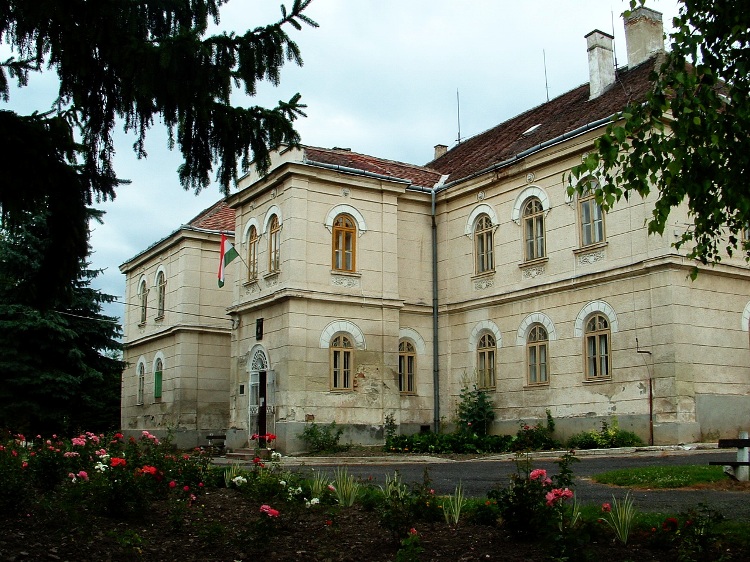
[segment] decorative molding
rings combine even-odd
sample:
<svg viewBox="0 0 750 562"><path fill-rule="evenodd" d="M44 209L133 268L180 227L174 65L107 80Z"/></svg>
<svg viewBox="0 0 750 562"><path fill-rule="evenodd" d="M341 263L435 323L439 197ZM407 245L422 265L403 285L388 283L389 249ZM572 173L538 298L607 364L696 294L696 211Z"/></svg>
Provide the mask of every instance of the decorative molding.
<svg viewBox="0 0 750 562"><path fill-rule="evenodd" d="M474 279L474 290L482 290L487 289L494 286L494 277L488 277L490 278L484 277L486 278Z"/></svg>
<svg viewBox="0 0 750 562"><path fill-rule="evenodd" d="M605 259L605 253L603 249L601 249L596 251L584 254L578 255L578 261L579 265L590 265L597 262Z"/></svg>
<svg viewBox="0 0 750 562"><path fill-rule="evenodd" d="M600 300L596 300L588 303L581 309L574 323L574 337L582 337L584 332L584 322L592 313L599 312L605 315L609 320L611 334L619 331L619 323L615 311L611 305L604 301Z"/></svg>
<svg viewBox="0 0 750 562"><path fill-rule="evenodd" d="M494 209L490 205L483 203L484 204L477 205L471 212L468 217L465 227L465 231L464 233L467 237L472 238L474 229L474 225L478 216L482 214L486 214L489 216L493 226L499 225L499 219Z"/></svg>
<svg viewBox="0 0 750 562"><path fill-rule="evenodd" d="M360 238L367 230L367 226L364 217L359 210L352 206L347 204L341 204L333 207L328 213L324 222L327 229L332 233L333 223L336 217L341 214L347 214L351 216L357 224L357 234Z"/></svg>
<svg viewBox="0 0 750 562"><path fill-rule="evenodd" d="M533 172L529 172L528 174L527 172L526 179L527 183L532 184L535 179L535 175Z"/></svg>
<svg viewBox="0 0 750 562"><path fill-rule="evenodd" d="M335 286L351 288L355 288L360 286L360 278L358 277L331 274L331 284Z"/></svg>
<svg viewBox="0 0 750 562"><path fill-rule="evenodd" d="M545 190L537 186L531 185L522 190L516 197L511 213L511 220L520 226L522 206L531 196L538 198L542 205L545 216L549 213L551 206L549 198Z"/></svg>
<svg viewBox="0 0 750 562"><path fill-rule="evenodd" d="M494 322L490 320L483 320L485 321L478 322L472 330L469 339L469 350L475 351L480 337L483 332L490 332L494 335L496 342L496 346L498 349L502 347L502 336L500 330Z"/></svg>
<svg viewBox="0 0 750 562"><path fill-rule="evenodd" d="M548 341L553 341L557 339L556 331L552 320L545 314L541 312L534 312L536 313L529 314L521 323L516 335L516 346L522 346L526 345L526 340L531 327L536 324L540 324L544 326L547 332Z"/></svg>
<svg viewBox="0 0 750 562"><path fill-rule="evenodd" d="M345 197L349 197L349 196L351 192L349 188L345 187L341 189L341 196Z"/></svg>
<svg viewBox="0 0 750 562"><path fill-rule="evenodd" d="M261 289L257 280L258 279L243 284L244 292L245 295L249 295L257 293L260 293Z"/></svg>
<svg viewBox="0 0 750 562"><path fill-rule="evenodd" d="M265 276L264 279L265 282L267 287L271 287L279 283L279 272L272 272Z"/></svg>
<svg viewBox="0 0 750 562"><path fill-rule="evenodd" d="M525 268L523 269L522 276L525 279L533 279L544 274L545 272L545 267L541 265L540 266L536 266Z"/></svg>
<svg viewBox="0 0 750 562"><path fill-rule="evenodd" d="M254 405L250 405L252 406L248 406L248 413L251 415L258 415L260 406ZM266 414L274 414L275 412L275 405L268 404L267 406L266 404Z"/></svg>
<svg viewBox="0 0 750 562"><path fill-rule="evenodd" d="M486 196L484 191L479 191L477 194L477 199L478 201L482 201L485 199L485 195Z"/></svg>

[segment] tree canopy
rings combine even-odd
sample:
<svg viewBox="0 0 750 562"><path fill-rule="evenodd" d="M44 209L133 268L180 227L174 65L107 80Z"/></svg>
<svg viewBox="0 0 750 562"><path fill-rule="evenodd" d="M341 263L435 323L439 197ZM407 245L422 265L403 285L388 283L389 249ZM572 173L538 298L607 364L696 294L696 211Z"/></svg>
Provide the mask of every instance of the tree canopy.
<svg viewBox="0 0 750 562"><path fill-rule="evenodd" d="M113 297L91 288L90 283L100 272L88 269L84 260L79 262L79 271L70 291L50 304L45 310L40 310L27 287L38 275L50 240L46 214L29 215L11 231L0 227L0 427L37 434L82 429L103 431L119 427L120 381L124 364L119 359L121 333L118 319L102 315L103 304L114 301Z"/></svg>
<svg viewBox="0 0 750 562"><path fill-rule="evenodd" d="M681 0L678 17L673 20L675 31L670 34L669 48L651 78L654 87L646 99L632 102L595 143L595 149L572 173L573 178L596 173L601 180L596 195L605 210L634 194L645 197L655 190L656 202L648 226L649 233L663 234L672 210L685 203L691 223L674 246L687 248L687 256L704 264L720 262L722 256L739 250L750 260L750 245L746 233L750 219L750 11L729 0ZM646 0L630 0L631 9L644 4Z"/></svg>
<svg viewBox="0 0 750 562"><path fill-rule="evenodd" d="M281 18L274 24L258 27L243 34L225 33L206 36L210 22L219 23L220 8L227 0L7 0L0 3L0 38L13 49L13 56L0 64L0 96L8 102L13 82L25 87L31 73L55 72L60 82L54 106L28 116L0 110L0 146L6 166L4 180L0 186L0 204L6 229L24 222L26 212L46 212L51 242L40 262L47 285L30 287L40 301L51 302L76 278L80 260L87 254L86 208L94 200L113 198L120 182L113 167L113 129L120 124L137 137L133 150L145 158L145 137L157 119L168 126L170 148L178 147L183 159L178 176L184 188L199 190L209 185L215 167L216 179L225 195L240 173L253 162L260 172L267 170L271 151L281 144L297 145L300 139L292 123L304 113L299 94L273 108L232 106L230 98L234 88L254 96L259 80L279 84L281 67L287 61L302 65L299 48L284 30L290 26L299 29L302 24L318 25L302 13L312 0L295 0L290 10L281 5Z"/></svg>

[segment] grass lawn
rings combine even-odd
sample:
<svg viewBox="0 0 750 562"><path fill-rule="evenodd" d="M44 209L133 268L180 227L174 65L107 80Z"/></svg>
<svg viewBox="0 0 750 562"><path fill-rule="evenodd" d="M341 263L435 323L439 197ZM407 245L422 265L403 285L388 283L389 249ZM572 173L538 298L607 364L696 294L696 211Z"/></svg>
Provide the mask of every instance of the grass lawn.
<svg viewBox="0 0 750 562"><path fill-rule="evenodd" d="M678 488L691 487L724 481L728 478L721 466L693 465L685 466L659 466L617 470L603 473L593 476L592 480L598 483L635 488L648 488L652 489L667 488Z"/></svg>

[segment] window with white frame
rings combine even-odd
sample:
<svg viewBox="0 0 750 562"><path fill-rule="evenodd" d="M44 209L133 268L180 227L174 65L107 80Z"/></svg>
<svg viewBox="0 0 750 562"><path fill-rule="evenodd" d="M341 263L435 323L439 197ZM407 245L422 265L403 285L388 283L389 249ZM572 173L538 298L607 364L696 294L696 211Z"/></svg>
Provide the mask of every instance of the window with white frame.
<svg viewBox="0 0 750 562"><path fill-rule="evenodd" d="M274 273L280 271L280 236L281 226L277 215L273 215L270 220L269 229L269 273Z"/></svg>
<svg viewBox="0 0 750 562"><path fill-rule="evenodd" d="M166 277L164 271L160 270L157 274L156 280L157 292L157 311L156 318L159 319L163 318L165 313L166 289Z"/></svg>
<svg viewBox="0 0 750 562"><path fill-rule="evenodd" d="M344 334L338 334L333 337L330 346L330 366L331 370L330 381L331 390L349 390L353 389L352 382L353 348L352 341L348 335Z"/></svg>
<svg viewBox="0 0 750 562"><path fill-rule="evenodd" d="M416 367L416 349L413 343L407 340L402 340L399 344L399 391L404 394L412 394L416 393L415 377Z"/></svg>
<svg viewBox="0 0 750 562"><path fill-rule="evenodd" d="M595 180L589 180L583 193L578 200L580 226L581 246L587 246L600 243L605 241L604 215L600 205L596 202L595 192L599 185Z"/></svg>
<svg viewBox="0 0 750 562"><path fill-rule="evenodd" d="M136 401L137 405L143 405L144 401L145 379L145 364L141 362L138 364L137 371L137 397Z"/></svg>
<svg viewBox="0 0 750 562"><path fill-rule="evenodd" d="M545 234L544 211L542 203L537 197L531 197L525 203L523 209L524 254L525 261L529 261L545 257L546 253L545 242Z"/></svg>
<svg viewBox="0 0 750 562"><path fill-rule="evenodd" d="M147 284L145 279L142 279L139 284L138 293L140 309L140 324L145 324L147 320L147 301L148 289Z"/></svg>
<svg viewBox="0 0 750 562"><path fill-rule="evenodd" d="M258 275L258 248L259 240L257 228L253 225L251 226L248 234L247 251L248 281L253 281L257 279Z"/></svg>
<svg viewBox="0 0 750 562"><path fill-rule="evenodd" d="M600 312L592 315L585 321L584 344L585 378L590 381L608 379L611 377L611 353L610 349L611 333L610 324L608 318Z"/></svg>
<svg viewBox="0 0 750 562"><path fill-rule="evenodd" d="M494 269L493 242L493 234L494 228L490 217L486 214L482 214L477 217L475 224L474 231L475 273L479 274L495 270Z"/></svg>
<svg viewBox="0 0 750 562"><path fill-rule="evenodd" d="M527 381L529 385L534 385L547 384L549 381L548 364L548 332L542 324L533 324L528 332L526 348L527 352Z"/></svg>
<svg viewBox="0 0 750 562"><path fill-rule="evenodd" d="M162 402L162 392L163 370L163 362L161 358L157 358L155 362L154 371L154 402Z"/></svg>
<svg viewBox="0 0 750 562"><path fill-rule="evenodd" d="M353 218L346 214L340 214L335 218L332 228L333 241L332 248L332 268L337 271L354 272L356 264L356 224Z"/></svg>
<svg viewBox="0 0 750 562"><path fill-rule="evenodd" d="M486 389L494 389L496 384L495 371L496 339L491 333L483 333L479 339L477 349L477 384L479 388Z"/></svg>

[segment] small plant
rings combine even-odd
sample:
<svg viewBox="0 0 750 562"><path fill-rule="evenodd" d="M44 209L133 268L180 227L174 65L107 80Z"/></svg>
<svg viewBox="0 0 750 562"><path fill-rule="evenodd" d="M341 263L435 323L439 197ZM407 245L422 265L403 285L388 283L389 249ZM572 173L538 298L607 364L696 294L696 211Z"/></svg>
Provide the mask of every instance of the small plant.
<svg viewBox="0 0 750 562"><path fill-rule="evenodd" d="M466 386L461 390L459 403L457 409L458 428L460 433L464 433L475 434L479 436L483 436L488 434L491 425L495 417L494 406L488 393L485 390L479 389L475 383L471 389Z"/></svg>
<svg viewBox="0 0 750 562"><path fill-rule="evenodd" d="M397 431L398 427L395 421L394 414L390 413L385 416L384 427L385 447L387 451L390 443L394 440L397 435Z"/></svg>
<svg viewBox="0 0 750 562"><path fill-rule="evenodd" d="M458 526L463 508L466 502L466 499L463 493L462 485L459 483L455 490L453 495L446 496L443 503L443 510L446 523L455 527Z"/></svg>
<svg viewBox="0 0 750 562"><path fill-rule="evenodd" d="M327 489L330 483L328 478L325 473L319 470L317 471L313 470L313 477L308 483L309 485L311 498L321 498Z"/></svg>
<svg viewBox="0 0 750 562"><path fill-rule="evenodd" d="M628 491L622 501L620 502L613 496L612 504L606 503L602 505L602 510L604 514L603 521L607 523L614 532L617 539L624 545L626 545L637 513L634 504L632 497Z"/></svg>
<svg viewBox="0 0 750 562"><path fill-rule="evenodd" d="M225 487L229 488L233 486L237 486L238 478L244 479L246 484L246 479L244 476L245 471L239 463L233 463L224 469L224 479Z"/></svg>
<svg viewBox="0 0 750 562"><path fill-rule="evenodd" d="M411 528L406 538L401 541L401 547L396 554L396 562L416 562L419 560L418 555L424 551L421 543L419 535L415 528Z"/></svg>
<svg viewBox="0 0 750 562"><path fill-rule="evenodd" d="M546 410L547 418L545 425L539 424L531 426L522 422L513 442L512 447L514 451L552 450L560 447L560 443L551 436L555 427L555 423L549 410Z"/></svg>
<svg viewBox="0 0 750 562"><path fill-rule="evenodd" d="M346 507L351 507L355 503L360 491L360 484L355 479L353 475L349 474L347 470L339 467L334 472L333 489L332 491L339 505Z"/></svg>
<svg viewBox="0 0 750 562"><path fill-rule="evenodd" d="M335 422L325 425L319 425L314 422L306 423L304 430L298 437L304 442L311 453L331 453L346 450L347 447L339 444L340 439L343 434L343 428L337 428Z"/></svg>
<svg viewBox="0 0 750 562"><path fill-rule="evenodd" d="M612 418L611 423L603 420L600 430L593 430L581 432L570 437L567 443L568 448L583 449L611 448L620 447L641 446L645 443L634 433L629 431L619 430L617 418Z"/></svg>
<svg viewBox="0 0 750 562"><path fill-rule="evenodd" d="M385 474L385 486L379 486L386 500L391 500L391 499L403 502L408 498L409 494L408 487L402 481L399 473L397 470L392 478Z"/></svg>

